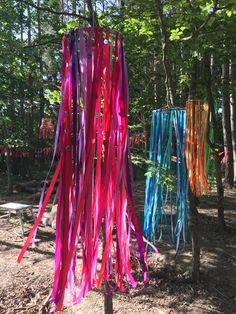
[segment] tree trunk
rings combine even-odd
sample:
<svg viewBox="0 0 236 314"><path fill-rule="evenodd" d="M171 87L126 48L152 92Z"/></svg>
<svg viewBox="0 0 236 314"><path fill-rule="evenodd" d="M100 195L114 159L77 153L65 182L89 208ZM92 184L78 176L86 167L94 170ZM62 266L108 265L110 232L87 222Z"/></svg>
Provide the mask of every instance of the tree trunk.
<svg viewBox="0 0 236 314"><path fill-rule="evenodd" d="M64 12L64 0L61 0L61 12ZM65 17L62 13L61 18L61 23L64 24L64 17Z"/></svg>
<svg viewBox="0 0 236 314"><path fill-rule="evenodd" d="M13 192L12 176L11 171L10 153L10 150L8 146L6 148L6 157L7 173L7 178L8 188L7 190L8 194L12 194Z"/></svg>
<svg viewBox="0 0 236 314"><path fill-rule="evenodd" d="M94 8L93 7L92 0L86 0L87 5L90 16L90 24L93 26L98 27L99 25L98 17L96 12Z"/></svg>
<svg viewBox="0 0 236 314"><path fill-rule="evenodd" d="M156 0L157 13L158 15L160 26L161 39L162 49L162 59L165 75L165 84L166 90L167 106L169 107L173 107L175 98L174 95L173 81L171 73L171 68L170 63L168 59L168 50L169 42L163 16L163 5L161 1L162 0Z"/></svg>
<svg viewBox="0 0 236 314"><path fill-rule="evenodd" d="M25 116L24 107L24 91L21 85L20 90L20 113L22 125L24 125ZM23 46L24 39L23 35L24 37L23 14L24 10L23 5L22 3L18 4L20 5L20 33L21 45ZM22 73L23 73L24 69L24 65L23 58L24 57L22 49L20 55L20 65Z"/></svg>
<svg viewBox="0 0 236 314"><path fill-rule="evenodd" d="M194 282L198 281L199 280L200 262L200 235L199 220L199 216L197 208L198 199L194 196L192 192L190 186L189 188L189 192L190 190L189 197L189 214L188 218L189 228L191 234L192 254L192 262L191 277Z"/></svg>
<svg viewBox="0 0 236 314"><path fill-rule="evenodd" d="M222 67L222 115L223 135L224 141L225 163L225 184L231 187L232 189L233 185L234 173L233 164L233 160L232 139L231 129L230 116L230 103L229 82L229 64L223 64Z"/></svg>
<svg viewBox="0 0 236 314"><path fill-rule="evenodd" d="M28 135L29 143L32 148L33 145L33 137L34 117L34 108L33 93L33 89L32 87L33 77L30 69L28 77L28 88L29 100L28 125ZM27 8L28 18L27 22L28 26L28 45L30 46L32 41L31 28L31 14L30 7L28 4ZM28 168L28 174L31 179L32 175L32 171L31 171L33 164L34 160L33 153L34 152L30 151L29 161ZM31 65L28 66L31 67Z"/></svg>
<svg viewBox="0 0 236 314"><path fill-rule="evenodd" d="M39 113L39 129L41 124L42 119L44 116L44 110L45 102L43 84L43 67L42 54L42 50L40 47L42 46L39 46L38 53L39 62L40 80L41 81L39 93L40 104ZM40 10L37 11L38 27L38 41L41 42L41 14ZM40 6L40 4L41 0L38 0L37 5Z"/></svg>
<svg viewBox="0 0 236 314"><path fill-rule="evenodd" d="M193 62L193 64L192 69L190 74L189 91L189 99L194 99L196 97L197 91L197 84L198 76L197 78L198 68L198 61L196 57ZM197 98L198 100L198 97Z"/></svg>
<svg viewBox="0 0 236 314"><path fill-rule="evenodd" d="M189 207L188 220L189 228L191 236L192 254L192 262L191 277L194 282L198 281L199 279L200 263L200 241L199 214L197 209L197 205L199 202L198 198L193 194L190 185L189 186ZM197 60L195 60L191 74L190 82L189 87L189 99L194 99L195 96L196 98L197 89L197 85L196 70L198 66Z"/></svg>
<svg viewBox="0 0 236 314"><path fill-rule="evenodd" d="M223 204L224 196L224 189L222 179L221 166L220 157L217 150L219 135L219 130L216 117L214 100L212 92L211 69L210 56L206 53L204 57L204 71L206 91L206 99L208 103L209 107L209 111L208 124L211 116L211 122L213 130L213 141L212 143L209 137L209 129L208 127L207 141L213 153L215 169L216 182L217 188L217 196L218 218L218 223L219 229L224 229L226 228L224 216L224 202Z"/></svg>
<svg viewBox="0 0 236 314"><path fill-rule="evenodd" d="M231 59L230 64L230 74L229 72L230 78L230 104L231 122L232 142L233 153L234 173L234 185L236 188L236 65Z"/></svg>
<svg viewBox="0 0 236 314"><path fill-rule="evenodd" d="M72 0L72 13L76 14L76 0Z"/></svg>
<svg viewBox="0 0 236 314"><path fill-rule="evenodd" d="M156 106L157 106L158 102L158 86L156 76L157 78L158 68L158 62L156 54L156 52L154 52L153 57L153 68L154 78L155 76L153 84L154 97L153 101Z"/></svg>
<svg viewBox="0 0 236 314"><path fill-rule="evenodd" d="M33 100L32 91L33 93L32 86L33 79L32 74L30 69L28 77L28 85L29 103L29 120L28 129L29 135L28 133L29 139L29 143L32 144L33 140L33 123L34 115ZM28 28L28 44L30 47L31 43L31 14L30 7L29 4L27 8L28 18L28 22L27 20ZM31 65L28 66L31 67Z"/></svg>

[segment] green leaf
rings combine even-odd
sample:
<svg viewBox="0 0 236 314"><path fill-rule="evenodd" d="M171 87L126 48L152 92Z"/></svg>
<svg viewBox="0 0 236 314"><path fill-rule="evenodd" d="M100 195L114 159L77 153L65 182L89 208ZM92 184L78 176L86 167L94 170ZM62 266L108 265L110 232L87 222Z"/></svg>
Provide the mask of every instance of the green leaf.
<svg viewBox="0 0 236 314"><path fill-rule="evenodd" d="M202 8L202 11L205 12L209 12L209 11L211 8L213 4L214 3L210 2L206 4L205 7Z"/></svg>

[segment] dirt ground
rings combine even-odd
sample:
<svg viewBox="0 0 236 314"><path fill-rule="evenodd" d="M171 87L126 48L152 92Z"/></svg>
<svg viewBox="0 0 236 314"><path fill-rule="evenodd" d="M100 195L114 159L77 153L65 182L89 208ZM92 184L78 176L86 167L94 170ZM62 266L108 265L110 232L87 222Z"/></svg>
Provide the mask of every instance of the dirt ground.
<svg viewBox="0 0 236 314"><path fill-rule="evenodd" d="M202 198L199 211L202 236L201 243L201 277L199 283L191 283L189 276L191 261L190 243L176 258L174 248L167 242L163 240L158 247L160 254L149 257L150 271L150 283L143 289L137 293L114 293L113 297L114 313L137 313L141 314L152 313L160 314L175 313L194 313L198 314L209 313L227 313L232 314L236 313L236 189L226 191L225 206L225 214L228 231L223 233L216 230L217 221L216 198L213 192L206 197ZM16 259L25 240L17 234L20 230L19 221L13 214L9 222L6 218L0 218L0 313L8 314L13 313L48 313L45 303L49 295L53 278L54 250L55 243L54 239L55 230L50 227L41 225L37 237L41 240L35 248L29 248L21 264L16 265ZM94 290L78 305L73 307L68 304L61 313L73 313L96 314L103 313L103 292ZM33 196L21 193L15 193L11 196L7 196L3 182L6 182L1 178L0 195L0 203L11 201L16 201L35 205L34 209L37 210L37 201L33 200ZM134 189L138 215L142 220L143 212L145 182L138 181L135 185ZM25 230L29 231L32 224L29 214L26 218ZM0 215L4 214L0 210Z"/></svg>

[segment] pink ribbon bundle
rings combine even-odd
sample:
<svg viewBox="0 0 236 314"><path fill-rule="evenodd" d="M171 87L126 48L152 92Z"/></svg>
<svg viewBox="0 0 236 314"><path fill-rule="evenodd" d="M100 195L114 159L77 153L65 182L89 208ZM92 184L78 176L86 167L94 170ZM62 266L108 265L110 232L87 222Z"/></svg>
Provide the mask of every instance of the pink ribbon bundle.
<svg viewBox="0 0 236 314"><path fill-rule="evenodd" d="M126 282L135 287L136 283L133 273L132 264L136 268L139 260L143 271L144 283L148 280L147 275L146 252L134 207L132 193L130 173L128 123L128 86L126 65L124 55L122 36L107 29L95 28L84 28L72 31L63 37L62 76L62 99L59 117L60 137L60 159L54 179L60 174L57 215L56 220L56 241L54 281L51 298L56 306L56 310L62 310L66 287L70 287L72 302L77 303L96 285L99 289L104 279L121 291L125 289ZM39 211L38 218L18 259L20 261L34 234L45 206L45 199ZM82 265L79 283L79 293L77 289L77 274L76 267L78 246L81 252ZM136 239L140 258L138 258L135 250L134 239ZM104 251L101 256L101 247ZM103 246L101 239L103 234ZM98 262L101 257L101 263Z"/></svg>

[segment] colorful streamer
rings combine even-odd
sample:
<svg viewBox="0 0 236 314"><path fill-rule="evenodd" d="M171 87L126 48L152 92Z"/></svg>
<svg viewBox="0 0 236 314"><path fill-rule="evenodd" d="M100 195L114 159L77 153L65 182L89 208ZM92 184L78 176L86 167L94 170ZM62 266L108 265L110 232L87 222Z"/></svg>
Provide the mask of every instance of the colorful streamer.
<svg viewBox="0 0 236 314"><path fill-rule="evenodd" d="M137 266L138 259L135 252L134 238L137 242L141 265L144 277L144 283L148 280L147 276L146 253L141 231L139 227L132 195L130 171L128 125L128 88L127 73L122 39L121 35L108 29L94 28L85 28L74 30L63 37L62 74L62 100L60 112L60 176L56 225L56 241L54 281L51 299L56 305L55 310L61 310L63 305L66 287L70 288L72 303L78 303L95 285L100 289L103 279L107 280L110 284L123 291L127 282L135 288L136 284L133 272L133 265ZM76 267L78 246L82 256L82 265L78 291L76 286L78 282ZM103 245L104 249L102 256L99 252L102 246L101 237L102 233L105 238ZM24 252L18 258L18 263L23 256ZM24 251L29 243L30 239L25 246ZM101 264L97 263L101 257Z"/></svg>
<svg viewBox="0 0 236 314"><path fill-rule="evenodd" d="M51 120L51 119L46 118L42 118L42 120L39 133L39 138L42 139L49 139L47 138L51 139L53 138L54 130L53 124Z"/></svg>
<svg viewBox="0 0 236 314"><path fill-rule="evenodd" d="M187 120L186 129L187 129L186 136L185 152L187 169L188 169L189 182L192 193L196 196L200 196L206 193L208 189L207 174L206 176L207 168L207 163L206 156L207 158L206 139L207 126L208 108L208 104L204 103L204 104L199 100L187 100L186 105Z"/></svg>
<svg viewBox="0 0 236 314"><path fill-rule="evenodd" d="M186 112L181 109L174 108L169 110L161 109L153 111L152 118L150 148L150 164L146 181L146 193L144 219L143 233L145 237L154 243L161 238L162 234L161 224L165 225L170 241L176 243L176 250L178 250L181 236L181 234L185 243L187 236L187 221L188 205L187 201L188 193L188 183L184 152L186 120ZM172 186L167 182L172 181Z"/></svg>

